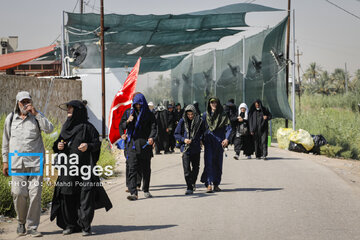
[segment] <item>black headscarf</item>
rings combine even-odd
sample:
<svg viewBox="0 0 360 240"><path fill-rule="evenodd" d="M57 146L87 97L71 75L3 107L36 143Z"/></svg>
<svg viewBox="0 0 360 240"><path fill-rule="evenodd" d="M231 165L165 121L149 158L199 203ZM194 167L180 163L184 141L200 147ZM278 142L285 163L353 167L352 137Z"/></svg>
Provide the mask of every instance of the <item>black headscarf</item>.
<svg viewBox="0 0 360 240"><path fill-rule="evenodd" d="M217 129L217 128L221 128L231 123L230 122L230 121L224 110L222 105L221 104L219 99L215 97L211 97L208 102L207 107L207 111L206 120L210 131L213 131ZM210 104L211 101L215 101L217 102L217 106L215 111L212 115L212 112Z"/></svg>
<svg viewBox="0 0 360 240"><path fill-rule="evenodd" d="M75 109L74 110L71 117L68 117L61 130L60 136L65 140L71 139L79 130L81 130L84 125L84 124L88 123L88 118L87 111L86 107L84 103L78 100L73 100L67 103L66 102L66 106L71 106Z"/></svg>

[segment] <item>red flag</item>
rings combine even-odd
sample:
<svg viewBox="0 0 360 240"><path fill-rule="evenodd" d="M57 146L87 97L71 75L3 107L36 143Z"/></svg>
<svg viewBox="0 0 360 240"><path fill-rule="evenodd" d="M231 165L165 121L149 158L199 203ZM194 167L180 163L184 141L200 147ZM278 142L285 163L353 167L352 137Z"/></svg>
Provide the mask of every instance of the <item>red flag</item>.
<svg viewBox="0 0 360 240"><path fill-rule="evenodd" d="M128 109L131 107L133 95L135 91L141 58L139 58L135 65L128 76L122 88L118 92L114 98L111 107L109 117L109 122L108 126L109 134L109 139L112 144L121 138L119 131L119 125L122 117L126 109Z"/></svg>

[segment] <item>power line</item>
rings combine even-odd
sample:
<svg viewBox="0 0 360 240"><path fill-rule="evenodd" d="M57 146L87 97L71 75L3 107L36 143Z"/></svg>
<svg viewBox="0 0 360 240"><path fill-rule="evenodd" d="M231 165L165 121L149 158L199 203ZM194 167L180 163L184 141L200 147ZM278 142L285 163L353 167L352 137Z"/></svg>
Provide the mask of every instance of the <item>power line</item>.
<svg viewBox="0 0 360 240"><path fill-rule="evenodd" d="M61 36L61 32L56 38L50 45L54 44L59 38ZM73 8L72 12L74 12L79 2L79 0L77 0L77 1L74 8Z"/></svg>
<svg viewBox="0 0 360 240"><path fill-rule="evenodd" d="M351 15L355 17L360 20L360 16L358 16L345 9L338 5L334 3L329 1L330 0L325 0L325 1L334 6Z"/></svg>
<svg viewBox="0 0 360 240"><path fill-rule="evenodd" d="M90 3L90 0L87 2L85 2L83 3L94 11L100 12L100 8L95 6L96 1L94 0L94 3L91 7ZM108 13L113 13L115 12L108 11L108 10L104 8L104 12L105 11Z"/></svg>

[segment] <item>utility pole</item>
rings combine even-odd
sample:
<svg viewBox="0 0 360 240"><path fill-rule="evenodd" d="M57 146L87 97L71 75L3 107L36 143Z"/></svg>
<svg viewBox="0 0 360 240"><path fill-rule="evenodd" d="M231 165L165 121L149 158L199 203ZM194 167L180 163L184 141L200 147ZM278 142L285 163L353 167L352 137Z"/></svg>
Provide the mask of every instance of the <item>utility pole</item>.
<svg viewBox="0 0 360 240"><path fill-rule="evenodd" d="M105 55L104 36L104 0L100 0L101 4L100 10L101 14L100 22L101 30L101 69L102 89L102 138L105 139L106 137L105 118L105 72Z"/></svg>
<svg viewBox="0 0 360 240"><path fill-rule="evenodd" d="M80 13L83 14L83 0L80 0Z"/></svg>
<svg viewBox="0 0 360 240"><path fill-rule="evenodd" d="M300 55L299 50L299 48L297 48L297 55L296 53L297 59L297 64L298 80L298 86L299 92L298 90L299 104L299 114L301 114L301 85L300 68L300 62L299 57L304 54L302 52Z"/></svg>
<svg viewBox="0 0 360 240"><path fill-rule="evenodd" d="M290 41L290 24L291 6L291 0L288 0L288 17L287 30L286 47L286 59L289 60ZM288 100L289 92L289 65L287 62L286 69L286 92L287 98ZM285 127L288 128L288 119L285 119Z"/></svg>

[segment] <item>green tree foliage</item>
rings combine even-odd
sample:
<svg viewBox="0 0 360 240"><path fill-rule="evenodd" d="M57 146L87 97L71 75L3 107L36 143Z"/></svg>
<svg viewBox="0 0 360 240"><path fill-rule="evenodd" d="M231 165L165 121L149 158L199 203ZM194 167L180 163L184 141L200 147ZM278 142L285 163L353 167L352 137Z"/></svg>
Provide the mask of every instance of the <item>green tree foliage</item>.
<svg viewBox="0 0 360 240"><path fill-rule="evenodd" d="M351 78L350 74L343 69L337 67L330 75L328 71L323 71L321 67L317 63L313 62L308 67L303 75L302 90L309 94L333 95L346 93L346 78L348 81L348 91L358 92L360 85L360 69L356 72L354 77Z"/></svg>

